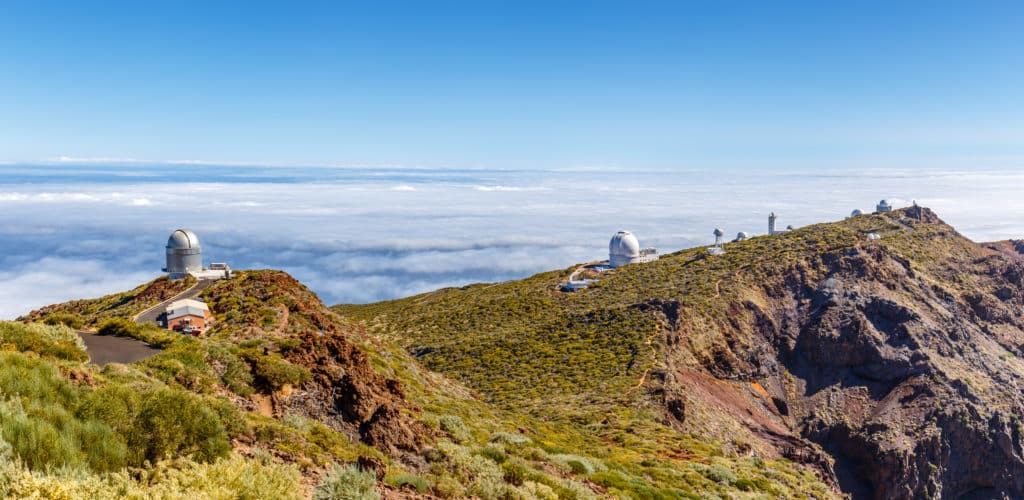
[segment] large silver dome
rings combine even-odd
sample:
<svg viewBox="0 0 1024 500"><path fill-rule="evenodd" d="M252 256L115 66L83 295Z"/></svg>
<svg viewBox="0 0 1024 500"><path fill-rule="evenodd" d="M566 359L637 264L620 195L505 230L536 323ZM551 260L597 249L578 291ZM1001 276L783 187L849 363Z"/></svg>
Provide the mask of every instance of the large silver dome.
<svg viewBox="0 0 1024 500"><path fill-rule="evenodd" d="M201 248L197 237L193 231L186 229L178 229L172 233L168 240L167 247L169 249L189 249L194 248L199 249Z"/></svg>
<svg viewBox="0 0 1024 500"><path fill-rule="evenodd" d="M171 234L168 240L166 248L166 267L164 271L169 273L171 278L179 278L187 276L191 272L203 271L201 248L198 238L193 231L186 229L178 229Z"/></svg>
<svg viewBox="0 0 1024 500"><path fill-rule="evenodd" d="M617 267L637 261L640 257L640 246L636 237L630 231L618 231L612 238L609 244L609 259L611 267Z"/></svg>

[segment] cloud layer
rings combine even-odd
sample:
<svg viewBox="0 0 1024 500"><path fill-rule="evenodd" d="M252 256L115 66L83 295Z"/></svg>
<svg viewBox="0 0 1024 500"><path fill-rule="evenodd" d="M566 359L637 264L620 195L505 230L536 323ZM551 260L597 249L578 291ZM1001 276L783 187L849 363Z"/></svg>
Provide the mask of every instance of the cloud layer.
<svg viewBox="0 0 1024 500"><path fill-rule="evenodd" d="M782 224L803 225L842 218L855 208L870 210L881 197L901 206L915 200L931 208L969 237L984 241L1024 235L1024 202L1017 195L1024 186L1024 174L1009 170L976 172L911 170L750 172L478 171L376 169L283 169L230 167L104 166L87 167L1 166L5 184L0 184L0 318L12 318L45 304L124 290L159 275L166 238L176 227L192 227L202 239L206 261L226 261L236 268L273 268L286 270L309 285L327 303L376 301L474 282L512 279L605 256L608 237L622 227L636 232L643 243L670 251L710 242L713 229L765 233L767 212L775 210Z"/></svg>

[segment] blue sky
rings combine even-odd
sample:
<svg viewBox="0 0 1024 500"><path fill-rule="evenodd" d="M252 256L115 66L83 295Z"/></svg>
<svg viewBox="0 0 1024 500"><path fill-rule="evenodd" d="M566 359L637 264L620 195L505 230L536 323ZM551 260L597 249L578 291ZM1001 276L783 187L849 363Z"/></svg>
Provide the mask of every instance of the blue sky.
<svg viewBox="0 0 1024 500"><path fill-rule="evenodd" d="M556 168L606 166L626 169L1019 166L1024 154L1024 5L1020 2L308 2L54 2L8 1L0 5L0 161L33 162L59 157L226 162L293 165L386 165L449 168Z"/></svg>

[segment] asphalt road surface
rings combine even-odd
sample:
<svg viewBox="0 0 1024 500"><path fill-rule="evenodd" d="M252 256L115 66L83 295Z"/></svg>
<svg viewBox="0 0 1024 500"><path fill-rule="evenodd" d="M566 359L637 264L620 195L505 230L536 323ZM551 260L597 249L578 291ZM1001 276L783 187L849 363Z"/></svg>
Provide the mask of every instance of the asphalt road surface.
<svg viewBox="0 0 1024 500"><path fill-rule="evenodd" d="M137 315L134 319L135 322L143 324L148 323L156 323L159 318L165 311L168 305L175 301L185 299L194 299L199 296L204 289L213 284L216 280L201 280L185 291L150 308Z"/></svg>
<svg viewBox="0 0 1024 500"><path fill-rule="evenodd" d="M110 362L114 362L126 364L141 360L161 352L162 350L133 338L107 335L99 335L93 332L77 331L78 336L83 339L92 363L102 366Z"/></svg>

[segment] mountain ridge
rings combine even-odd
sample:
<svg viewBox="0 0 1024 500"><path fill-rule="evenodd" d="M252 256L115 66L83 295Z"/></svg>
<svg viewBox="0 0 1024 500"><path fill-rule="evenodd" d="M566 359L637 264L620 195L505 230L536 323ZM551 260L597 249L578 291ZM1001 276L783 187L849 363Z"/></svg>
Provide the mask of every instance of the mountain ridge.
<svg viewBox="0 0 1024 500"><path fill-rule="evenodd" d="M500 405L530 407L532 399L505 389L502 378L512 378L525 393L536 383L546 399L564 397L564 405L548 405L586 421L599 422L575 408L579 401L603 403L609 387L640 386L629 403L659 412L661 420L679 430L734 443L733 452L788 457L818 469L823 478L858 498L988 497L1024 495L1017 473L1021 466L1019 418L1024 407L1014 389L1024 373L1020 360L1024 328L1020 312L1022 283L1021 244L1014 242L976 244L963 237L926 208L916 206L892 212L864 215L725 245L726 254L711 256L701 248L682 250L650 263L632 265L605 273L598 284L575 294L559 294L556 286L571 270L548 272L521 281L448 289L380 304L335 306L335 310L376 325L377 335L394 339L431 368L452 375ZM654 357L638 365L635 357L621 358L620 371L609 375L582 362L569 365L593 380L568 379L568 391L543 379L543 374L562 373L563 360L534 348L538 342L559 345L547 337L556 331L579 340L569 348L607 338L587 330L594 323L616 340L636 357L652 342ZM503 348L501 357L485 357L495 344Z"/></svg>

